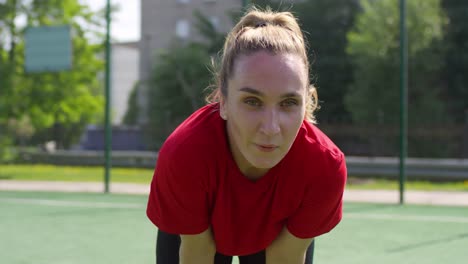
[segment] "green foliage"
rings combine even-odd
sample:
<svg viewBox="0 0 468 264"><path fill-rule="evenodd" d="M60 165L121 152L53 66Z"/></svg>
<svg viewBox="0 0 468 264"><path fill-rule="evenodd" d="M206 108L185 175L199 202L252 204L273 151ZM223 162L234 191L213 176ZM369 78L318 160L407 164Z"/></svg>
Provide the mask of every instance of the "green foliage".
<svg viewBox="0 0 468 264"><path fill-rule="evenodd" d="M202 105L203 89L209 85L211 76L208 67L210 63L209 56L214 54L222 48L225 35L218 32L208 19L196 11L195 15L197 28L203 37L204 41L189 44L185 46L175 45L166 52L158 57L158 64L154 69L153 77L150 82L150 124L149 133L154 146L159 146L173 129L194 110ZM292 5L268 0L257 0L251 2L262 8L269 6L274 10L289 10L297 15L311 44L310 60L312 63L311 78L319 87L319 97L324 105L319 114L319 119L326 121L347 120L349 115L343 104L343 99L346 87L352 77L350 62L345 52L346 42L346 32L351 26L357 6L354 2L342 0L336 1L306 1ZM240 18L240 13L232 13L232 18L236 19Z"/></svg>
<svg viewBox="0 0 468 264"><path fill-rule="evenodd" d="M175 128L178 125L193 112L205 104L204 100L205 94L204 92L209 85L212 78L212 74L210 70L210 55L212 55L221 48L224 38L224 34L218 32L208 19L204 17L201 13L195 11L196 25L198 30L203 37L203 41L184 44L175 41L168 50L159 54L154 69L148 82L150 103L148 108L149 122L146 132L150 144L150 148L158 148Z"/></svg>
<svg viewBox="0 0 468 264"><path fill-rule="evenodd" d="M2 121L0 119L0 164L5 163L7 163L13 160L14 160L15 156L13 149L13 143L12 139L8 135L6 124Z"/></svg>
<svg viewBox="0 0 468 264"><path fill-rule="evenodd" d="M289 11L293 13L299 20L302 29L309 44L309 50L308 54L311 65L310 78L312 82L317 88L320 102L322 107L318 114L319 123L334 123L342 121L346 121L350 119L350 115L344 104L344 98L347 88L352 81L353 76L352 71L351 61L349 57L346 53L346 48L347 42L346 35L352 26L355 15L358 10L358 5L356 1L342 0L311 0L297 1L293 4L282 1L266 0L253 0L252 3L262 8L269 6L274 10Z"/></svg>
<svg viewBox="0 0 468 264"><path fill-rule="evenodd" d="M348 43L347 52L353 57L354 71L354 83L350 86L345 101L347 107L356 123L364 124L375 123L397 124L399 120L399 69L400 65L399 56L399 7L397 1L389 0L374 1L368 0L361 0L363 12L358 15L353 29L348 35ZM439 0L413 0L407 2L407 20L409 45L408 49L409 67L409 123L415 125L442 122L447 120L444 103L440 98L440 81L441 61L443 53L441 42L443 36L442 30L446 20L441 9Z"/></svg>
<svg viewBox="0 0 468 264"><path fill-rule="evenodd" d="M124 116L123 120L123 124L130 125L136 125L138 120L139 111L140 111L138 104L137 97L137 92L140 86L139 82L137 82L132 89L132 90L128 99L127 106L128 104L127 110Z"/></svg>
<svg viewBox="0 0 468 264"><path fill-rule="evenodd" d="M17 164L11 165L0 165L0 178L21 181L49 181L72 182L102 182L102 176L104 173L104 168L101 166L67 166L45 165ZM149 184L151 181L154 169L138 168L112 168L112 182L121 182L134 183Z"/></svg>
<svg viewBox="0 0 468 264"><path fill-rule="evenodd" d="M293 5L292 10L298 17L309 43L310 48L309 53L309 60L311 63L311 80L316 85L319 97L322 107L318 114L318 121L325 123L342 122L350 119L349 113L345 107L344 102L344 97L347 91L347 87L353 80L351 61L349 57L346 53L346 47L347 43L346 34L350 29L358 9L356 1L342 0L336 0L332 1L326 0L307 0L294 6Z"/></svg>
<svg viewBox="0 0 468 264"><path fill-rule="evenodd" d="M467 21L468 15L468 2L465 0L442 0L442 4L447 14L449 23L446 28L446 38L447 52L445 58L446 64L445 75L447 82L447 91L451 114L458 123L467 122L468 114L468 42L468 25Z"/></svg>
<svg viewBox="0 0 468 264"><path fill-rule="evenodd" d="M216 27L210 20L197 10L194 12L195 22L195 27L203 38L204 41L199 43L198 44L205 48L209 54L215 54L221 50L224 44L225 35L217 31Z"/></svg>
<svg viewBox="0 0 468 264"><path fill-rule="evenodd" d="M7 118L7 108L6 108L8 101L9 95L11 92L11 81L10 66L6 58L6 52L2 50L0 45L0 77L1 75L0 82L0 121Z"/></svg>
<svg viewBox="0 0 468 264"><path fill-rule="evenodd" d="M26 141L34 134L35 130L35 129L32 124L31 118L27 115L23 115L20 119L9 119L7 125L7 129L9 130L9 134L13 136L10 136L16 140L16 141L20 143L21 146L24 146Z"/></svg>
<svg viewBox="0 0 468 264"><path fill-rule="evenodd" d="M208 85L211 78L211 74L208 68L210 62L207 50L201 46L193 44L185 46L179 46L175 45L166 53L160 54L150 80L150 85L149 96L151 99L149 103L150 131L152 145L158 147L173 130L173 129L192 113L204 104L204 98L203 91Z"/></svg>
<svg viewBox="0 0 468 264"><path fill-rule="evenodd" d="M54 25L70 24L72 28L73 63L71 71L56 73L43 73L29 74L24 72L24 49L25 45L21 36L24 28L16 29L13 23L9 24L9 35L13 36L14 44L10 48L8 60L10 72L3 104L3 114L11 118L21 120L26 116L30 117L33 127L37 132L33 139L40 142L55 140L60 147L68 147L78 139L87 124L98 121L103 105L102 86L97 73L103 71L104 63L97 56L103 52L103 45L92 44L88 38L90 34L84 30L85 26L102 26L103 19L92 13L77 0L37 0L30 2L17 0L18 8L12 8L14 1L7 1L10 12L6 18L22 15L27 16L27 26ZM95 37L100 37L97 32ZM2 70L0 60L0 71Z"/></svg>
<svg viewBox="0 0 468 264"><path fill-rule="evenodd" d="M13 150L13 146L12 141L10 138L3 136L5 135L0 135L0 164L4 163L8 163L14 160L16 155L15 154Z"/></svg>

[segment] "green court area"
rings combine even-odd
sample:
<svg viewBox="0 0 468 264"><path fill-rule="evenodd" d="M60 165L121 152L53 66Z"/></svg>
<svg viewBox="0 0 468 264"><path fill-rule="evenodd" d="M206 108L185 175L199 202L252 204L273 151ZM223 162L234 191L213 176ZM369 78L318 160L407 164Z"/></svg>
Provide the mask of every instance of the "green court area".
<svg viewBox="0 0 468 264"><path fill-rule="evenodd" d="M145 216L146 196L139 195L93 194L30 192L19 192L1 191L0 196L0 241L1 263L18 264L31 263L40 264L117 263L121 264L154 263L155 229ZM387 263L464 264L468 263L468 207L405 206L374 204L364 204L346 203L344 218L338 227L330 233L317 238L314 264L348 264Z"/></svg>

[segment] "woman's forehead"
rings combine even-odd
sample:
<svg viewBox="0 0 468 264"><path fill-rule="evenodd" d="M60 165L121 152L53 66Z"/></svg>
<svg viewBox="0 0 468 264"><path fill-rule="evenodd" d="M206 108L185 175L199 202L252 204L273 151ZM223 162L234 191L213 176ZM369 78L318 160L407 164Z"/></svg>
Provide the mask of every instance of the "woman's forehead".
<svg viewBox="0 0 468 264"><path fill-rule="evenodd" d="M250 89L250 91L255 90L268 94L276 94L291 93L302 94L307 84L307 71L303 62L300 56L293 54L274 54L267 52L261 51L250 54L240 56L234 66L233 73L230 79L230 88L246 91Z"/></svg>
<svg viewBox="0 0 468 264"><path fill-rule="evenodd" d="M291 53L275 53L267 51L261 50L262 51L257 51L247 54L242 54L235 60L234 65L234 72L240 70L247 68L269 68L269 66L275 67L279 68L286 67L294 69L305 68L305 66L302 59L299 55ZM242 67L235 67L240 65Z"/></svg>
<svg viewBox="0 0 468 264"><path fill-rule="evenodd" d="M265 51L258 51L253 53L245 55L240 55L235 62L231 78L235 78L237 75L242 76L246 76L262 74L270 74L278 72L290 73L294 74L307 76L307 70L303 61L299 55L288 53L275 54Z"/></svg>

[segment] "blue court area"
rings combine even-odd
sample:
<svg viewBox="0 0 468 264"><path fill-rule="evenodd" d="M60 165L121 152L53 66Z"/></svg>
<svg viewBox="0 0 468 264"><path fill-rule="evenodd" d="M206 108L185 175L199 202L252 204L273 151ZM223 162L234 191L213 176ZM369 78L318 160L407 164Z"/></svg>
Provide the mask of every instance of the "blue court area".
<svg viewBox="0 0 468 264"><path fill-rule="evenodd" d="M154 251L156 230L145 216L146 196L85 193L81 194L32 192L19 192L1 191L0 196L0 241L1 263L18 264L30 263L44 264L125 263L154 263ZM468 263L468 207L403 206L393 205L347 203L345 207L345 217L341 224L332 232L317 238L314 264L344 264L387 263L464 264Z"/></svg>

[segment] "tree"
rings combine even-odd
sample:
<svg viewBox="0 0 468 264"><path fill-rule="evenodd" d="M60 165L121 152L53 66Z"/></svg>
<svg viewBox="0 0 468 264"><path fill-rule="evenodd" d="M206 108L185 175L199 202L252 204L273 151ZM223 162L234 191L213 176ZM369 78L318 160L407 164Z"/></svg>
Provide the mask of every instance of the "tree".
<svg viewBox="0 0 468 264"><path fill-rule="evenodd" d="M7 116L7 108L6 108L11 88L11 81L10 66L7 60L6 51L2 50L0 45L0 77L1 75L0 82L0 123L4 122L6 120Z"/></svg>
<svg viewBox="0 0 468 264"><path fill-rule="evenodd" d="M399 120L399 11L398 1L388 0L373 1L369 0L361 0L363 11L358 16L352 30L348 35L348 54L352 56L354 67L354 82L348 90L345 103L355 122L361 124L375 124L380 123L397 124ZM440 76L442 56L443 52L441 42L443 36L442 31L445 19L438 0L413 0L407 2L408 13L407 18L409 46L409 123L415 125L442 122L447 120L444 102L439 98L441 89Z"/></svg>
<svg viewBox="0 0 468 264"><path fill-rule="evenodd" d="M327 1L329 0L308 0L293 6L292 11L296 13L309 41L309 60L311 63L311 79L317 87L319 97L322 107L318 113L318 121L325 123L334 123L346 121L350 120L350 115L344 104L344 97L347 91L347 88L353 79L351 62L350 58L346 53L346 49L347 41L346 37L347 33L352 27L355 15L358 10L358 6L357 1L341 0Z"/></svg>
<svg viewBox="0 0 468 264"><path fill-rule="evenodd" d="M290 11L298 18L302 28L309 43L309 50L308 54L311 65L310 78L313 83L317 88L319 99L322 107L317 114L319 123L334 123L338 122L349 121L350 115L344 104L344 99L347 89L353 78L352 71L352 67L350 58L346 53L347 40L346 36L353 24L354 18L359 8L358 1L342 0L313 0L295 1L295 3L288 3L284 1L266 0L252 0L254 4L263 8L269 6L274 10Z"/></svg>
<svg viewBox="0 0 468 264"><path fill-rule="evenodd" d="M128 99L127 105L128 107L123 119L123 123L127 125L136 125L138 121L138 117L140 109L138 106L137 97L137 92L141 83L137 82L132 89L132 90Z"/></svg>
<svg viewBox="0 0 468 264"><path fill-rule="evenodd" d="M10 47L10 62L13 79L7 89L8 93L6 97L7 102L5 114L20 121L25 115L29 116L36 131L35 139L39 141L55 140L60 147L68 147L77 140L88 123L97 121L102 110L103 101L102 94L102 85L98 78L98 73L103 71L103 61L98 56L103 53L103 44L92 44L89 39L91 33L85 30L96 26L103 28L103 19L90 11L77 0L39 0L27 1L30 5L26 5L26 1L16 0L9 0L10 8L18 11L16 15L22 14L27 16L27 26L37 26L69 24L72 28L73 63L72 70L66 72L29 74L23 71L24 61L24 43L19 36L25 29L10 30L10 37L13 43ZM99 32L91 32L92 37L96 40L103 41ZM14 29L14 22L10 27Z"/></svg>
<svg viewBox="0 0 468 264"><path fill-rule="evenodd" d="M9 151L8 151L11 144L11 140L6 134L7 127L6 120L7 117L5 113L6 111L5 104L6 106L6 100L9 88L11 87L9 83L10 75L8 69L9 65L7 61L7 53L5 49L6 42L4 44L5 37L7 33L5 32L7 27L5 26L8 15L8 7L6 3L0 3L0 77L0 141L0 163L9 158L8 157Z"/></svg>
<svg viewBox="0 0 468 264"><path fill-rule="evenodd" d="M21 146L25 146L25 142L34 134L34 128L32 125L31 119L28 115L24 115L21 119L9 119L8 122L7 127L13 137Z"/></svg>
<svg viewBox="0 0 468 264"><path fill-rule="evenodd" d="M447 14L449 23L446 28L446 32L445 42L447 46L447 52L445 57L446 65L444 73L447 84L447 92L451 114L458 123L464 122L468 116L468 85L468 23L466 23L468 11L468 2L465 0L443 0L442 3Z"/></svg>
<svg viewBox="0 0 468 264"><path fill-rule="evenodd" d="M0 3L0 76L2 76L0 79L0 123L5 123L8 116L7 106L9 102L9 96L12 91L13 71L15 58L13 50L14 50L17 33L16 27L14 21L17 11L17 0L8 0L3 3ZM8 51L7 46L11 46Z"/></svg>
<svg viewBox="0 0 468 264"><path fill-rule="evenodd" d="M151 99L149 103L150 130L152 145L158 147L173 130L176 126L197 109L203 105L204 101L203 90L208 86L211 76L209 69L210 57L206 49L201 46L195 44L191 44L187 46L180 46L174 45L167 52L160 55L154 68L150 82L149 96Z"/></svg>
<svg viewBox="0 0 468 264"><path fill-rule="evenodd" d="M194 15L196 19L195 22L195 27L203 38L203 42L193 42L203 47L209 54L214 55L221 50L224 44L225 34L219 32L214 24L198 10L194 10Z"/></svg>
<svg viewBox="0 0 468 264"><path fill-rule="evenodd" d="M210 69L211 61L209 56L215 56L216 52L220 50L224 41L224 34L217 31L210 21L199 12L195 11L194 15L196 19L196 27L202 37L203 41L193 41L186 44L182 44L176 40L166 51L161 53L157 56L155 65L149 81L149 105L148 115L150 120L146 131L151 148L158 148L175 127L192 113L204 104L205 90L209 87L212 76Z"/></svg>

